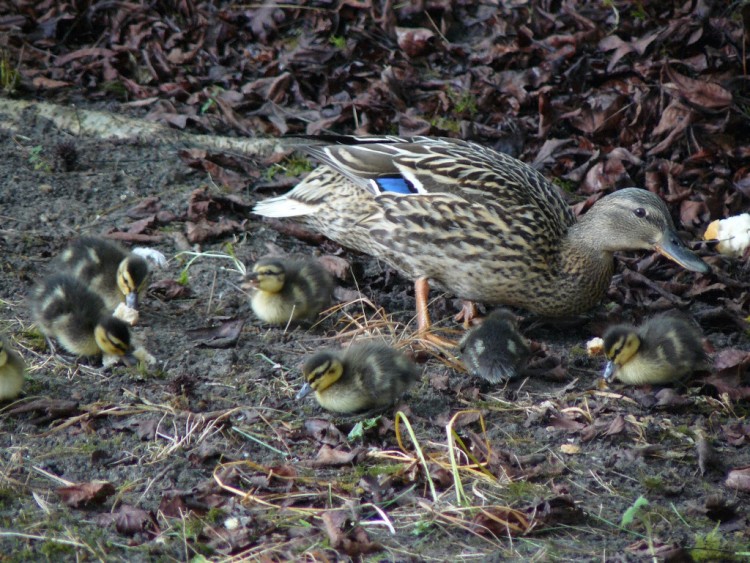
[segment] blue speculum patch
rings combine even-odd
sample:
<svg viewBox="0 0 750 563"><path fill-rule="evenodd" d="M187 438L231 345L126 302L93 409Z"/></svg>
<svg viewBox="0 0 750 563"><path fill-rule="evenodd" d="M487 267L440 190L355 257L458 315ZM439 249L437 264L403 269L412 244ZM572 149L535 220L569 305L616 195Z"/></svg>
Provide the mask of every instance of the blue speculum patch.
<svg viewBox="0 0 750 563"><path fill-rule="evenodd" d="M413 194L418 193L415 187L401 176L394 177L383 177L373 180L373 181L378 188L380 192L398 193L403 194Z"/></svg>

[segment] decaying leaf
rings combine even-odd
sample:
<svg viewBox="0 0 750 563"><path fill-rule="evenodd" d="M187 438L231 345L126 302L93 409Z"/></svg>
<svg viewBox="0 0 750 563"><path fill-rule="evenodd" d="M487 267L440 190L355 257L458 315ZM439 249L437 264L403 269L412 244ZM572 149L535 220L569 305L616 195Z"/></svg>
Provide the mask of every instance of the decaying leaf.
<svg viewBox="0 0 750 563"><path fill-rule="evenodd" d="M343 510L331 510L323 513L322 517L329 540L333 548L351 557L357 558L367 554L376 552L381 550L382 546L376 542L372 542L365 531L361 526L351 523L350 518L351 514Z"/></svg>
<svg viewBox="0 0 750 563"><path fill-rule="evenodd" d="M58 488L56 491L66 505L76 508L89 507L103 503L107 498L116 492L115 488L110 482L104 481L92 481Z"/></svg>
<svg viewBox="0 0 750 563"><path fill-rule="evenodd" d="M193 329L186 331L188 338L194 341L200 346L204 346L210 348L230 348L235 346L238 340L246 319L231 319L222 322L216 326L205 328Z"/></svg>
<svg viewBox="0 0 750 563"><path fill-rule="evenodd" d="M305 422L305 431L316 440L326 445L335 446L346 443L346 436L333 424L329 420L309 418Z"/></svg>
<svg viewBox="0 0 750 563"><path fill-rule="evenodd" d="M350 451L338 448L333 448L328 445L324 444L320 449L315 459L311 463L312 466L319 467L345 465L352 463L365 449L361 447L357 447Z"/></svg>

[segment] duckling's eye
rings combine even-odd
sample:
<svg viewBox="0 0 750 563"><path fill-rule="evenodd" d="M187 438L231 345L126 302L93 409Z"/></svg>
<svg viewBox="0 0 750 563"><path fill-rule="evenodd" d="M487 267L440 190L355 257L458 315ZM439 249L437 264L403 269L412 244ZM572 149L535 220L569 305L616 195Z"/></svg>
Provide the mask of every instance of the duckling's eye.
<svg viewBox="0 0 750 563"><path fill-rule="evenodd" d="M635 215L635 216L639 218L643 218L647 216L647 211L643 208L637 208L633 211Z"/></svg>

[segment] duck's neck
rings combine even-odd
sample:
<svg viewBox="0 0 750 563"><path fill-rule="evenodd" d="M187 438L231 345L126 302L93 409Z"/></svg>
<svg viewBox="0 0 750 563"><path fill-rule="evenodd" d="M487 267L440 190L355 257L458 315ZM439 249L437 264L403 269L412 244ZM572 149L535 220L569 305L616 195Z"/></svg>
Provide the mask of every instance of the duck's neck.
<svg viewBox="0 0 750 563"><path fill-rule="evenodd" d="M605 245L596 243L596 236L592 235L591 226L583 220L570 227L563 243L557 272L558 278L557 284L560 306L569 309L568 314L574 314L582 312L597 304L605 294L609 286L614 270L614 264L612 251L605 248Z"/></svg>

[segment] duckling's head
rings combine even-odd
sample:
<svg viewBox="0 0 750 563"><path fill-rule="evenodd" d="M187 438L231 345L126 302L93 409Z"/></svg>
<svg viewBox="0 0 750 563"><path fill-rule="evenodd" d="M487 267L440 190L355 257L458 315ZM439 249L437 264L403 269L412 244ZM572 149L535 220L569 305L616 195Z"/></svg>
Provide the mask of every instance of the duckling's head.
<svg viewBox="0 0 750 563"><path fill-rule="evenodd" d="M100 319L94 330L94 335L97 345L105 355L120 356L127 360L132 357L132 353L130 333L128 324L120 319L112 316L107 316Z"/></svg>
<svg viewBox="0 0 750 563"><path fill-rule="evenodd" d="M130 255L123 260L118 267L117 276L117 283L120 290L126 297L126 305L131 308L135 309L138 305L138 294L145 285L149 274L149 269L146 260L140 256L134 255Z"/></svg>
<svg viewBox="0 0 750 563"><path fill-rule="evenodd" d="M614 192L599 201L595 205L579 222L591 235L596 236L602 249L609 252L631 249L650 249L655 250L689 270L701 273L710 272L710 267L686 247L677 233L668 209L660 198L647 190L636 188L626 188Z"/></svg>
<svg viewBox="0 0 750 563"><path fill-rule="evenodd" d="M8 363L9 358L8 353L6 349L6 344L4 340L0 337L0 368L4 366Z"/></svg>
<svg viewBox="0 0 750 563"><path fill-rule="evenodd" d="M284 265L279 260L269 259L261 259L253 267L252 271L246 276L247 283L242 287L246 287L269 293L279 293L284 286L286 273Z"/></svg>
<svg viewBox="0 0 750 563"><path fill-rule="evenodd" d="M618 325L609 328L605 333L603 337L603 347L606 358L609 360L605 368L603 375L604 379L608 381L612 378L617 368L622 366L629 362L638 351L641 345L641 341L634 328L624 325Z"/></svg>
<svg viewBox="0 0 750 563"><path fill-rule="evenodd" d="M320 393L335 383L342 377L344 368L342 362L337 356L330 352L320 352L306 361L302 369L306 382L295 398L300 399L306 396L312 391Z"/></svg>

